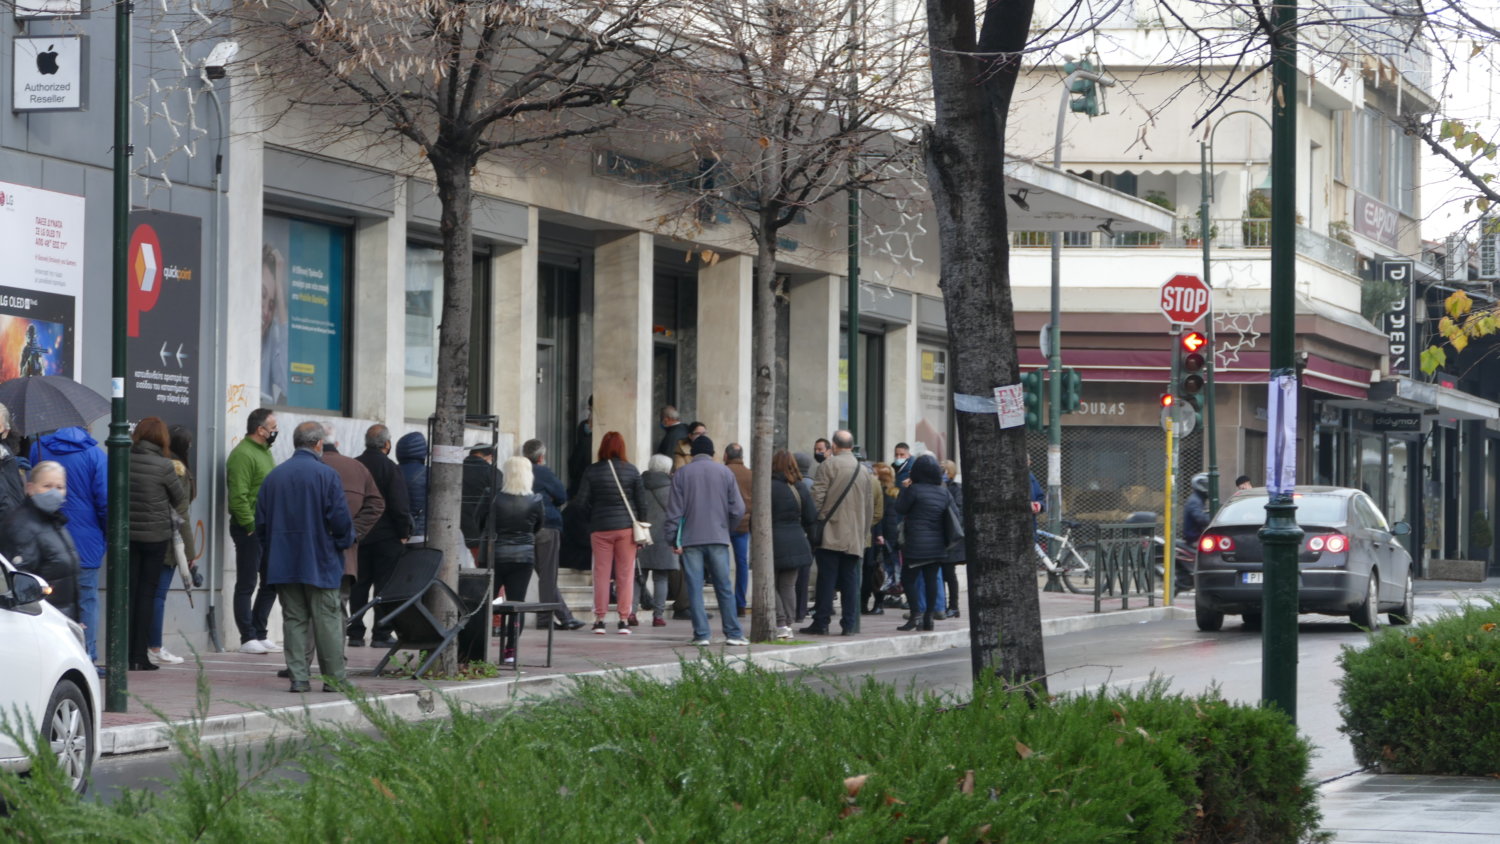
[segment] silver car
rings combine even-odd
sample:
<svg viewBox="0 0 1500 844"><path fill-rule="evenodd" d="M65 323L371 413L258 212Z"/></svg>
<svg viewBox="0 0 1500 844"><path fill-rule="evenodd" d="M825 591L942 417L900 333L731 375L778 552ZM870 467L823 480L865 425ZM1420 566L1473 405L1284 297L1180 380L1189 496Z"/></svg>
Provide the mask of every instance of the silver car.
<svg viewBox="0 0 1500 844"><path fill-rule="evenodd" d="M1371 631L1379 627L1379 613L1386 612L1391 624L1406 624L1413 615L1412 560L1397 538L1411 532L1406 522L1389 523L1367 494L1351 488L1314 486L1299 488L1295 495L1297 522L1305 533L1298 551L1299 581L1299 612L1347 616L1356 624ZM1196 544L1195 606L1198 629L1205 631L1221 630L1225 614L1239 614L1251 628L1260 625L1263 602L1264 555L1258 532L1266 520L1267 491L1263 488L1241 491L1221 508Z"/></svg>

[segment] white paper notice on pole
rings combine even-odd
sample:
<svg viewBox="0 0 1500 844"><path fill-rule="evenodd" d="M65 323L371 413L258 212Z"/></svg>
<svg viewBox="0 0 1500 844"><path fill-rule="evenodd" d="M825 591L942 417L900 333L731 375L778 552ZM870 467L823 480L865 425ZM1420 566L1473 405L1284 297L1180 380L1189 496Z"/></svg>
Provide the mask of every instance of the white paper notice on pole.
<svg viewBox="0 0 1500 844"><path fill-rule="evenodd" d="M1266 457L1266 475L1268 492L1272 495L1292 495L1295 485L1297 432L1297 381L1295 375L1286 374L1273 377L1269 382L1268 409L1269 440Z"/></svg>
<svg viewBox="0 0 1500 844"><path fill-rule="evenodd" d="M76 379L81 351L78 339L78 311L84 278L85 201L82 197L0 181L0 255L6 256L6 274L0 281L0 382L24 375L60 375Z"/></svg>
<svg viewBox="0 0 1500 844"><path fill-rule="evenodd" d="M1001 429L1017 427L1025 425L1025 410L1022 384L1017 383L994 388L994 396Z"/></svg>
<svg viewBox="0 0 1500 844"><path fill-rule="evenodd" d="M462 464L468 452L467 448L463 446L445 445L434 445L431 451L431 462L445 464Z"/></svg>

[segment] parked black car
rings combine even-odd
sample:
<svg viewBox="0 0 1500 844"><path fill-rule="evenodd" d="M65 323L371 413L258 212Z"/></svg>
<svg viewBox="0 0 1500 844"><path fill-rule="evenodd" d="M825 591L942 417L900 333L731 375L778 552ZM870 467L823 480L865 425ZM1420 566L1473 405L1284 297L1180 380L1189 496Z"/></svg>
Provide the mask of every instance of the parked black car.
<svg viewBox="0 0 1500 844"><path fill-rule="evenodd" d="M1350 488L1314 486L1301 488L1295 494L1297 520L1305 534L1297 557L1300 571L1299 612L1349 616L1352 622L1371 631L1379 627L1379 612L1387 612L1391 625L1407 624L1413 614L1411 555L1396 538L1411 532L1405 521L1391 525L1366 493ZM1264 558L1258 532L1265 520L1266 489L1241 490L1220 509L1198 542L1195 603L1197 628L1207 632L1221 629L1226 614L1240 614L1248 627L1259 626L1262 614Z"/></svg>

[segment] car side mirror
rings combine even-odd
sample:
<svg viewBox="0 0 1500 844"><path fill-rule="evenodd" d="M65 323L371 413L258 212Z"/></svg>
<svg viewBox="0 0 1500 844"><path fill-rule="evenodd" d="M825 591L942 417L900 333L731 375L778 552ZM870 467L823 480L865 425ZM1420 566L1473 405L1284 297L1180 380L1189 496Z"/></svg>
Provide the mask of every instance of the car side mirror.
<svg viewBox="0 0 1500 844"><path fill-rule="evenodd" d="M36 603L44 598L51 590L45 580L38 576L29 572L12 571L7 573L6 578L10 593L6 600L9 607L18 607Z"/></svg>
<svg viewBox="0 0 1500 844"><path fill-rule="evenodd" d="M1398 521L1392 525L1391 533L1396 536L1403 536L1411 534L1411 528L1410 524L1404 521Z"/></svg>

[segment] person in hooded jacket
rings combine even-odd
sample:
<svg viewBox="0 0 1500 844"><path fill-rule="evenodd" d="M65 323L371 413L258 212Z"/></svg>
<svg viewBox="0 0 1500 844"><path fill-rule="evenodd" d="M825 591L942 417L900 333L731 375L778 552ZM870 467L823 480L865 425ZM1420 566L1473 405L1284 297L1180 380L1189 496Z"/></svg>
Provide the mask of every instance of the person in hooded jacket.
<svg viewBox="0 0 1500 844"><path fill-rule="evenodd" d="M45 599L71 620L83 624L78 603L78 577L80 562L73 538L65 527L69 520L61 509L67 497L66 471L58 462L42 461L32 469L30 479L25 485L26 498L0 522L0 549L18 570L34 573L44 579L52 589Z"/></svg>
<svg viewBox="0 0 1500 844"><path fill-rule="evenodd" d="M411 518L413 526L409 544L425 541L426 531L426 515L428 488L427 441L422 433L414 431L401 436L395 448L398 464L406 485Z"/></svg>
<svg viewBox="0 0 1500 844"><path fill-rule="evenodd" d="M31 464L38 467L44 461L55 461L65 469L68 489L61 510L79 558L78 587L78 622L85 627L86 647L91 659L97 659L98 580L106 549L108 460L105 452L83 427L69 427L41 436L30 450Z"/></svg>
<svg viewBox="0 0 1500 844"><path fill-rule="evenodd" d="M643 575L641 585L642 605L649 603L653 614L652 627L666 627L665 614L668 608L671 574L680 570L678 556L673 551L665 533L666 513L670 497L672 462L668 456L659 453L651 456L648 462L648 469L642 476L643 514L640 519L651 524L652 544L638 550L637 560Z"/></svg>
<svg viewBox="0 0 1500 844"><path fill-rule="evenodd" d="M942 471L933 455L925 454L915 460L912 467L909 486L902 490L895 502L895 510L904 522L903 578L906 592L914 600L909 621L896 629L904 631L920 629L926 631L933 630L938 576L942 564L949 558L944 528L950 496L943 483ZM920 577L922 591L917 593L917 581Z"/></svg>

